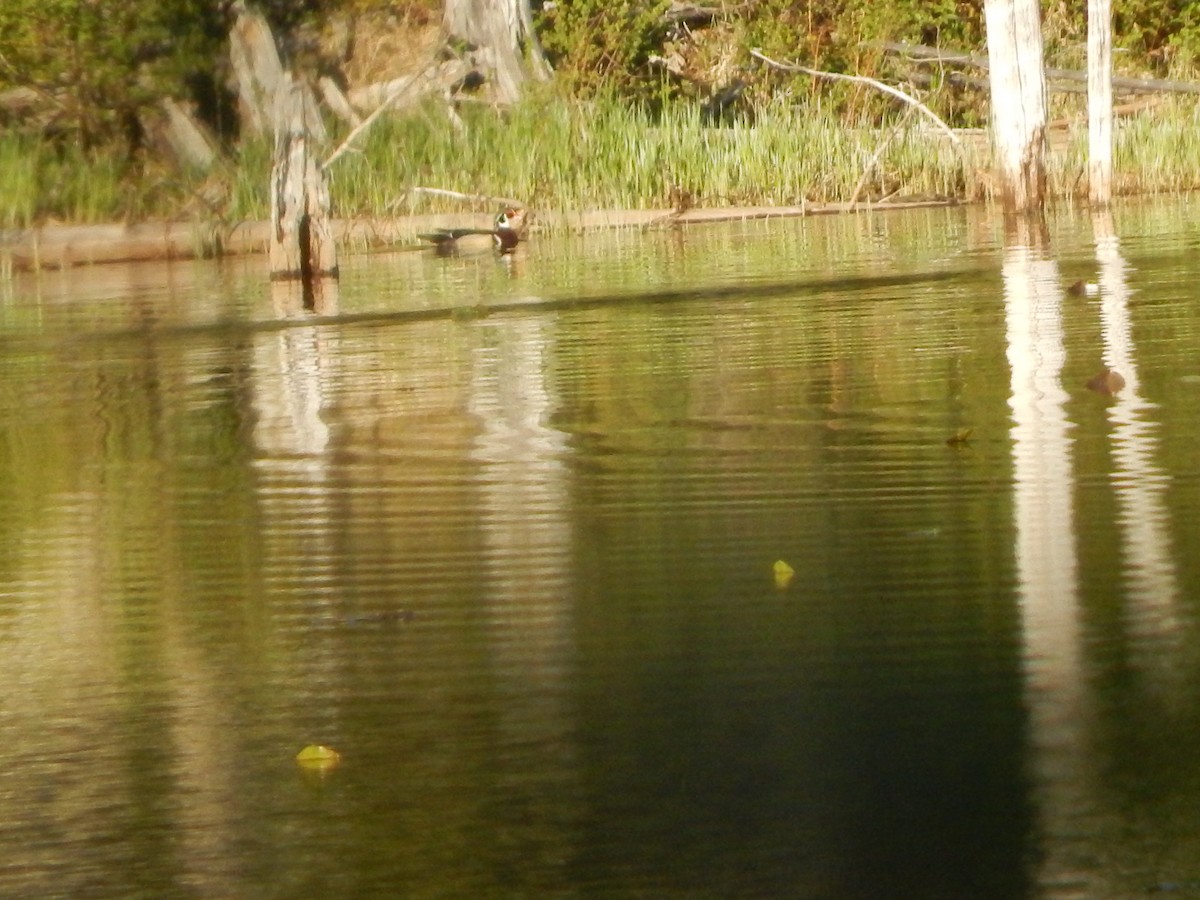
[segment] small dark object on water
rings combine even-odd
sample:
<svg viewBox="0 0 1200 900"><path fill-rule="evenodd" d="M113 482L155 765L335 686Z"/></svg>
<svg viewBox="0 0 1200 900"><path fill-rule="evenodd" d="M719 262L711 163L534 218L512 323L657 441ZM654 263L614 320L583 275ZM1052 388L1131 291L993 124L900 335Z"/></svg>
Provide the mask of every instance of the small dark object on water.
<svg viewBox="0 0 1200 900"><path fill-rule="evenodd" d="M1075 296L1093 296L1099 293L1098 285L1080 279L1071 284L1067 289L1068 294Z"/></svg>
<svg viewBox="0 0 1200 900"><path fill-rule="evenodd" d="M966 427L958 430L945 441L946 444L953 447L965 445L970 439L973 433L974 429L970 427Z"/></svg>
<svg viewBox="0 0 1200 900"><path fill-rule="evenodd" d="M1089 390L1110 396L1115 394L1125 387L1126 381L1119 373L1111 369L1105 369L1090 379L1086 385Z"/></svg>
<svg viewBox="0 0 1200 900"><path fill-rule="evenodd" d="M1172 893L1185 891L1190 892L1200 889L1200 879L1180 882L1160 882L1153 885L1148 888L1148 893Z"/></svg>
<svg viewBox="0 0 1200 900"><path fill-rule="evenodd" d="M350 615L345 618L345 624L349 626L370 625L376 625L412 622L416 614L411 610L393 610L388 611Z"/></svg>

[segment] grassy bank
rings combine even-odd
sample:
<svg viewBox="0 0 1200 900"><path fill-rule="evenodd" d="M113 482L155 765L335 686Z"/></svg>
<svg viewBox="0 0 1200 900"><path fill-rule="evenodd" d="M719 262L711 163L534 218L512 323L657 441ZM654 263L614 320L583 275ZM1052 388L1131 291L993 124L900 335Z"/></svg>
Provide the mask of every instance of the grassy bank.
<svg viewBox="0 0 1200 900"><path fill-rule="evenodd" d="M699 206L774 205L936 197L981 200L989 195L987 138L977 134L957 145L909 116L886 128L848 125L817 109L800 109L782 97L756 109L753 123L720 128L704 124L697 108L678 105L657 116L619 102L573 103L539 96L503 112L484 105L465 107L457 126L442 107L432 105L412 115L376 122L355 150L336 161L329 172L338 216L379 216L462 209L463 202L410 191L416 186L519 199L541 210L671 207L683 190ZM22 228L46 219L86 222L182 217L234 221L265 218L270 149L265 143L246 145L232 163L206 176L131 169L103 156L90 157L70 147L53 147L0 136L0 228ZM1200 186L1200 118L1194 101L1170 100L1120 124L1116 159L1118 191L1128 193L1192 190ZM1071 200L1085 185L1086 136L1083 125L1053 136L1048 180L1053 195Z"/></svg>

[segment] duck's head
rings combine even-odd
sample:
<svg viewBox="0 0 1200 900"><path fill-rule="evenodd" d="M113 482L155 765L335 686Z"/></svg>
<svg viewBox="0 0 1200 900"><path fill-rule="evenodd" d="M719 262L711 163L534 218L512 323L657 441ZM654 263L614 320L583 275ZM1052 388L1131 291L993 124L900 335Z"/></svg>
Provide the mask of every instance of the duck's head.
<svg viewBox="0 0 1200 900"><path fill-rule="evenodd" d="M526 222L526 209L517 207L506 207L497 215L494 228L498 231L510 231L519 234L523 232Z"/></svg>

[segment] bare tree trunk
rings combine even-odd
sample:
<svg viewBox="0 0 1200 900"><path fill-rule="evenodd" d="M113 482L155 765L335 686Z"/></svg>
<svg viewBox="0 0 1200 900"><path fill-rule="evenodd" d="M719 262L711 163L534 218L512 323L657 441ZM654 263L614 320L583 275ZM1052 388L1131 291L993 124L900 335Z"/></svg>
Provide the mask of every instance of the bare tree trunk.
<svg viewBox="0 0 1200 900"><path fill-rule="evenodd" d="M250 134L261 135L269 133L275 96L283 77L283 69L273 36L265 18L259 13L250 11L242 0L234 3L235 23L230 34L230 59L239 98L241 120L244 127Z"/></svg>
<svg viewBox="0 0 1200 900"><path fill-rule="evenodd" d="M1088 0L1088 105L1089 141L1089 201L1096 206L1106 206L1111 201L1113 170L1113 100L1111 31L1112 19L1112 0Z"/></svg>
<svg viewBox="0 0 1200 900"><path fill-rule="evenodd" d="M230 34L230 60L237 89L242 125L247 132L257 136L271 133L274 123L276 96L284 87L286 74L279 55L274 36L266 19L261 13L250 10L243 0L237 0L232 7L236 15L235 22ZM324 125L315 102L305 102L306 129L322 143L327 137Z"/></svg>
<svg viewBox="0 0 1200 900"><path fill-rule="evenodd" d="M985 8L990 70L992 133L996 150L1001 200L1006 211L1021 212L1040 210L1044 206L1045 183L1044 157L1046 144L1047 103L1039 4L1038 0L986 0Z"/></svg>
<svg viewBox="0 0 1200 900"><path fill-rule="evenodd" d="M498 100L506 103L515 101L519 96L523 83L530 77L544 81L550 73L533 31L529 0L445 0L443 23L448 35L466 42L478 50L480 64L494 74Z"/></svg>
<svg viewBox="0 0 1200 900"><path fill-rule="evenodd" d="M300 279L308 288L318 279L338 276L336 249L332 234L329 193L324 173L311 145L313 138L306 126L306 107L312 105L311 92L285 74L276 98L274 162L271 177L271 220L270 267L272 280Z"/></svg>

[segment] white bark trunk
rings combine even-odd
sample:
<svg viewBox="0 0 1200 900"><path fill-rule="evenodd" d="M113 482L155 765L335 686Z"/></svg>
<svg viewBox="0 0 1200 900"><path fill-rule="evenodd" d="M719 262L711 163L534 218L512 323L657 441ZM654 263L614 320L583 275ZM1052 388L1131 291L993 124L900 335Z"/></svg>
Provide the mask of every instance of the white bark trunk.
<svg viewBox="0 0 1200 900"><path fill-rule="evenodd" d="M283 79L283 68L269 25L261 14L249 10L244 3L235 3L236 20L230 35L230 59L238 94L242 122L245 129L254 136L269 133L275 96Z"/></svg>
<svg viewBox="0 0 1200 900"><path fill-rule="evenodd" d="M270 134L272 128L277 93L285 88L286 73L282 64L273 34L265 17L260 13L250 10L242 0L238 0L233 7L236 17L230 36L230 60L238 95L242 126L247 132L254 135ZM306 103L306 127L309 133L322 143L327 139L325 127L315 103Z"/></svg>
<svg viewBox="0 0 1200 900"><path fill-rule="evenodd" d="M1112 0L1088 0L1088 105L1089 139L1089 201L1096 206L1106 206L1111 201L1113 170L1113 140L1114 136L1111 27L1112 19Z"/></svg>
<svg viewBox="0 0 1200 900"><path fill-rule="evenodd" d="M996 154L1000 196L1005 209L1016 212L1040 210L1044 203L1045 181L1044 159L1047 106L1039 0L987 0L985 8L990 70L992 131Z"/></svg>

